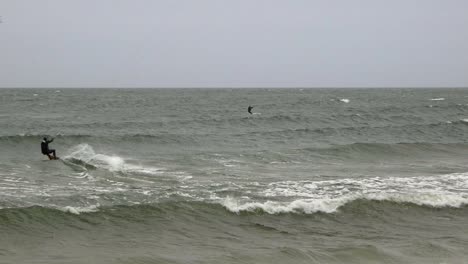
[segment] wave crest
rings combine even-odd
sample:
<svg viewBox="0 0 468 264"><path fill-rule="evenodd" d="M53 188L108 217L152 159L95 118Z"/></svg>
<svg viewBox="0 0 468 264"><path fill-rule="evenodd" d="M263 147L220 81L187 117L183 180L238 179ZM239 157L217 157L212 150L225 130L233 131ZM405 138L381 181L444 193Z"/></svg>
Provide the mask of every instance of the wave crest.
<svg viewBox="0 0 468 264"><path fill-rule="evenodd" d="M289 202L268 201L262 202L250 202L242 201L236 198L228 197L221 201L221 205L231 212L238 214L242 212L262 212L270 214L296 213L311 214L320 212L329 214L339 212L339 209L361 200L373 202L390 202L398 204L411 204L419 206L438 208L460 208L468 204L468 196L464 195L450 194L430 194L426 193L418 194L404 194L384 193L381 194L348 195L336 198L314 199L299 199Z"/></svg>

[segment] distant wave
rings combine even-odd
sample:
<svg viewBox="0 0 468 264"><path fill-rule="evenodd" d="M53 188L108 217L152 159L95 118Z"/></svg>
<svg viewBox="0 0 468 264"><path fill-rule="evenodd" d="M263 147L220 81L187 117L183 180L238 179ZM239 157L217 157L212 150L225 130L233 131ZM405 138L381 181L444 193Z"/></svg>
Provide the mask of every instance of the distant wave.
<svg viewBox="0 0 468 264"><path fill-rule="evenodd" d="M79 134L75 135L56 135L52 136L43 134L20 134L16 135L8 135L0 136L0 141L4 141L6 142L10 141L14 142L29 141L35 140L33 141L41 141L43 137L54 138L62 138L79 139L83 139L88 138L93 136L91 135L83 135Z"/></svg>
<svg viewBox="0 0 468 264"><path fill-rule="evenodd" d="M369 134L370 135L374 135L375 133L382 134L388 133L389 130L399 134L404 133L412 138L416 137L421 139L422 142L425 136L430 135L439 135L443 137L447 135L446 129L449 127L455 129L466 130L466 126L468 125L467 119L463 119L461 120L450 121L421 124L390 125L380 126L366 126L362 125L352 126L322 127L312 128L314 127L277 130L273 131L262 131L250 132L250 134L257 135L275 137L292 137L308 135L325 135L329 136L334 135L341 135L342 137L351 136L356 134L361 135ZM242 134L238 134L237 136L242 136Z"/></svg>
<svg viewBox="0 0 468 264"><path fill-rule="evenodd" d="M441 122L424 123L419 118L417 123L410 121L416 117L394 116L395 120L404 121L403 125L401 122L392 123L392 117L388 117L384 120L386 125L379 125L379 122L373 124L372 120L367 120L358 114L350 114L338 117L320 119L304 116L275 115L266 117L255 118L255 122L252 118L242 117L232 119L218 119L200 120L199 123L208 122L212 122L218 128L230 128L237 125L245 125L258 127L267 126L265 131L259 131L231 134L232 136L253 135L267 136L290 137L299 136L304 134L327 135L339 134L343 136L352 135L356 133L362 134L371 133L375 131L380 133L390 131L397 131L421 138L428 134L439 134L443 136L447 133L446 128L459 129L463 133L467 128L468 122L468 118L461 118L457 120L448 120ZM179 134L175 129L173 133L166 132L150 133L129 133L116 127L116 134L109 134L107 129L104 135L98 132L91 134L82 133L78 134L55 134L49 135L41 133L24 133L13 135L6 135L0 136L0 141L9 142L16 142L38 140L40 141L45 135L59 139L76 141L85 139L114 140L156 140L161 142L174 143L196 143L197 138L205 136L211 136L210 131L200 131L196 133L188 134ZM182 122L192 122L196 124L196 120ZM291 122L296 125L290 126Z"/></svg>
<svg viewBox="0 0 468 264"><path fill-rule="evenodd" d="M356 143L341 145L337 145L326 148L305 148L300 150L315 153L322 155L342 157L344 156L358 159L364 157L361 155L374 155L376 158L384 156L396 156L403 157L411 155L433 153L433 154L456 153L465 153L468 149L468 143L448 143L444 144L438 143L426 143L422 142L408 143L403 142L399 143L390 144L386 143Z"/></svg>
<svg viewBox="0 0 468 264"><path fill-rule="evenodd" d="M49 138L53 138L64 142L68 141L74 143L85 141L91 141L93 140L101 142L130 141L144 141L153 140L159 143L179 143L188 144L186 143L196 144L196 141L193 136L188 135L168 134L138 134L116 135L108 135L74 134L68 135L56 135L48 136ZM23 134L18 135L10 135L0 136L0 142L5 142L20 143L24 142L28 144L35 142L39 144L42 138L47 135Z"/></svg>

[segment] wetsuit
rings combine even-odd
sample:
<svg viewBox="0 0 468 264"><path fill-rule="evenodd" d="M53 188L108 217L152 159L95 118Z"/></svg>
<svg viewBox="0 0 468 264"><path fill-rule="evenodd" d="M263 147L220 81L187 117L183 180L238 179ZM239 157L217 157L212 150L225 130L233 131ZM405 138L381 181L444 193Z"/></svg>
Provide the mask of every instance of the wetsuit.
<svg viewBox="0 0 468 264"><path fill-rule="evenodd" d="M50 158L48 159L52 159L52 156L51 158L50 154L53 154L53 158L57 158L56 157L56 151L53 149L49 149L49 148L48 144L54 141L53 140L53 139L50 140L44 139L43 140L41 143L41 151L43 155L46 155Z"/></svg>
<svg viewBox="0 0 468 264"><path fill-rule="evenodd" d="M251 106L248 107L248 111L251 115L252 114L251 110L254 108Z"/></svg>

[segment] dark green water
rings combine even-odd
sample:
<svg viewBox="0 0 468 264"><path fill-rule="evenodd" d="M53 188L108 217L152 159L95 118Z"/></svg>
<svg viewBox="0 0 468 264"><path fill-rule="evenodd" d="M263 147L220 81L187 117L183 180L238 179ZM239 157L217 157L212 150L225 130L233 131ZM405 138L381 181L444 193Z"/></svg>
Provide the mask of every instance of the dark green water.
<svg viewBox="0 0 468 264"><path fill-rule="evenodd" d="M468 261L468 162L468 89L113 89L0 89L0 263L464 263ZM55 137L51 147L57 149L60 161L48 161L40 152L40 140L45 135ZM253 115L246 113L249 105L254 105Z"/></svg>

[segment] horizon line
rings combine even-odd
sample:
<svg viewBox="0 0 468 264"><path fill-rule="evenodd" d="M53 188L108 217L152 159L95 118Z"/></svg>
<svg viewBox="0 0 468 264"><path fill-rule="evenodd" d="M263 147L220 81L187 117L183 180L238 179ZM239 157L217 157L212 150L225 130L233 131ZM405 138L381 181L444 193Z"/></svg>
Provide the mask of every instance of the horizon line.
<svg viewBox="0 0 468 264"><path fill-rule="evenodd" d="M100 86L94 87L89 86L85 87L70 86L66 87L56 87L58 86L50 87L41 86L37 87L0 87L0 89L467 89L468 86L382 86L366 87L354 86L338 87L340 86L316 87L297 86L289 87L286 86L282 87L270 87L266 86L250 87L230 87L226 86L214 87L204 87L200 86L186 87L182 86L172 87L131 87L127 86L109 87Z"/></svg>

